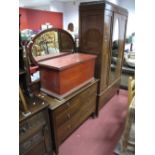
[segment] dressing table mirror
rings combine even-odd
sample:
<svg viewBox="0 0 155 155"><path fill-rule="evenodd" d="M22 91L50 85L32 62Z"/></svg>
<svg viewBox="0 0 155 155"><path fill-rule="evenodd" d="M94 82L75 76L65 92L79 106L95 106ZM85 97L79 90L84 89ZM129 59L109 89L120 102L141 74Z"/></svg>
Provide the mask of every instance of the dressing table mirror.
<svg viewBox="0 0 155 155"><path fill-rule="evenodd" d="M41 82L40 81L39 68L38 63L42 61L59 57L75 52L75 43L71 35L66 31L62 29L56 28L51 28L49 29L43 30L43 31L39 33L33 38L31 40L27 45L26 47L28 62L29 81L30 85Z"/></svg>
<svg viewBox="0 0 155 155"><path fill-rule="evenodd" d="M29 57L33 64L37 65L38 63L38 62L49 59L56 56L64 54L66 52L74 52L75 50L75 43L71 35L66 31L61 29L55 28L51 28L46 30L45 30L37 34L28 44L27 49Z"/></svg>

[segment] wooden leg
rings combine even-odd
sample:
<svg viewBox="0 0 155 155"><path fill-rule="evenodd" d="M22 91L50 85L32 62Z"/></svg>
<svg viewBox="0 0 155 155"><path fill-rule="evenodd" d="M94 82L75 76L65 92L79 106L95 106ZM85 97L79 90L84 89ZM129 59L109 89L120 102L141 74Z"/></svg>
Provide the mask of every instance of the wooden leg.
<svg viewBox="0 0 155 155"><path fill-rule="evenodd" d="M95 112L95 116L98 117L99 117L99 109Z"/></svg>
<svg viewBox="0 0 155 155"><path fill-rule="evenodd" d="M96 118L96 113L94 111L91 116L93 119Z"/></svg>
<svg viewBox="0 0 155 155"><path fill-rule="evenodd" d="M97 103L95 115L96 115L97 118L99 114L99 105L98 96L97 99L96 103Z"/></svg>
<svg viewBox="0 0 155 155"><path fill-rule="evenodd" d="M54 155L58 155L59 153L59 146L56 144L54 148Z"/></svg>
<svg viewBox="0 0 155 155"><path fill-rule="evenodd" d="M58 149L55 150L55 155L58 155L59 153Z"/></svg>
<svg viewBox="0 0 155 155"><path fill-rule="evenodd" d="M118 96L120 91L120 90L118 88L117 93Z"/></svg>

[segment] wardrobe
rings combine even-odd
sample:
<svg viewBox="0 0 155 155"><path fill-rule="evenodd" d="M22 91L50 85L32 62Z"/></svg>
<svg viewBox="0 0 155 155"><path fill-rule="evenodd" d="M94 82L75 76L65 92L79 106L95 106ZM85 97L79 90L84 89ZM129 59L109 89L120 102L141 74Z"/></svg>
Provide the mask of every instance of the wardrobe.
<svg viewBox="0 0 155 155"><path fill-rule="evenodd" d="M124 55L124 50L127 24L128 14L127 10L123 8L106 1L97 1L95 2L88 2L80 3L79 10L79 39L80 37L79 51L83 53L89 53L97 55L95 67L95 76L99 81L97 92L97 113L105 104L111 97L117 93L119 93L119 89L121 78L122 67Z"/></svg>

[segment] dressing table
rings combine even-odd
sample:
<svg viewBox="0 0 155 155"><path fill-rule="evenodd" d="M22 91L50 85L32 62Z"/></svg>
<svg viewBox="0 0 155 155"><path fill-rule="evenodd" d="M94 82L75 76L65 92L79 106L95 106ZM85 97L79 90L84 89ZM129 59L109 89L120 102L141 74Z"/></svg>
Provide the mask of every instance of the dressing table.
<svg viewBox="0 0 155 155"><path fill-rule="evenodd" d="M88 54L81 54L75 53L75 43L73 39L69 33L60 29L53 28L43 31L34 37L31 42L27 45L27 53L29 60L30 64L28 69L29 75L29 85L34 95L48 104L48 108L50 120L51 129L53 146L54 151L58 154L59 147L67 137L71 135L83 122L91 116L95 116L97 107L96 104L97 87L98 81L94 77L94 68L95 60L96 56ZM46 76L43 73L42 66L44 65L49 69L51 69L51 63L56 62L59 71L69 68L72 71L67 73L62 80L67 76L69 86L78 81L81 83L78 83L78 87L75 86L71 91L67 89L65 91L67 90L67 94L61 96L60 98L54 95L45 91L42 91L43 83L43 77L47 85L52 83L51 78L46 80ZM39 72L40 76L36 81L32 81L30 67L38 68L34 71ZM63 58L66 62L62 65L69 63L67 66L59 68L58 66L61 65L59 59L63 62ZM76 64L70 61L74 60L74 56L78 58ZM50 74L51 70L48 70L48 74L53 78L53 73ZM53 89L54 87L56 83L53 83ZM48 65L43 63L48 62ZM91 63L91 59L94 61ZM84 64L92 64L84 66L86 65ZM56 69L56 66L52 67ZM81 81L80 78L84 78ZM69 78L72 77L72 79Z"/></svg>

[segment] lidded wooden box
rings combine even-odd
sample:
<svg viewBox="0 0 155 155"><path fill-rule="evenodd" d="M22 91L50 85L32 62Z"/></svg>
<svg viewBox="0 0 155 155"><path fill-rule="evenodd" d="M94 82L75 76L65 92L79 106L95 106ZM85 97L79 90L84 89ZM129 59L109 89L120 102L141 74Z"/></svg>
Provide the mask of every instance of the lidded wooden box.
<svg viewBox="0 0 155 155"><path fill-rule="evenodd" d="M64 56L55 58L50 60L46 60L38 63L39 64L40 72L41 86L41 90L46 93L59 99L63 99L66 96L83 86L87 84L94 79L94 72L95 62L96 56L94 55L88 54L72 53L74 54L69 54Z"/></svg>

